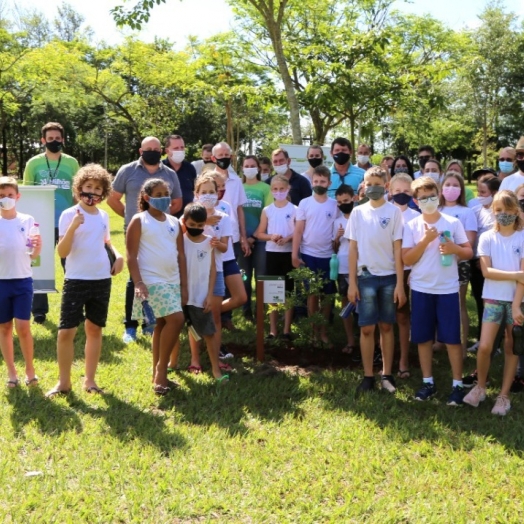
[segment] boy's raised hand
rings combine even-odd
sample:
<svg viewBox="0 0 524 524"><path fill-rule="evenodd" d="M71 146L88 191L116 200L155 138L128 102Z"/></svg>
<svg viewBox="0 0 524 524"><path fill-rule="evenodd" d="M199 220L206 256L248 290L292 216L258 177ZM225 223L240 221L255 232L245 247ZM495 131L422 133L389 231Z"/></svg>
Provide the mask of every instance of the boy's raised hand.
<svg viewBox="0 0 524 524"><path fill-rule="evenodd" d="M340 240L340 239L344 234L344 228L340 225L337 231L336 237L335 240Z"/></svg>
<svg viewBox="0 0 524 524"><path fill-rule="evenodd" d="M76 229L82 224L83 224L85 219L83 213L82 214L78 208L77 211L71 223L75 230Z"/></svg>
<svg viewBox="0 0 524 524"><path fill-rule="evenodd" d="M434 227L428 228L427 224L424 224L425 232L423 239L425 241L429 244L430 243L437 238L438 238L439 234L437 230L438 229Z"/></svg>

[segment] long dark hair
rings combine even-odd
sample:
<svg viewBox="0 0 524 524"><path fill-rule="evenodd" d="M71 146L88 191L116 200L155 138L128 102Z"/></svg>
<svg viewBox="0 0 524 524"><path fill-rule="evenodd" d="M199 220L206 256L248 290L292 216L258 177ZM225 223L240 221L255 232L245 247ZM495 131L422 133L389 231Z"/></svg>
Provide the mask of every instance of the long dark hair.
<svg viewBox="0 0 524 524"><path fill-rule="evenodd" d="M394 159L392 164L391 166L390 173L391 177L395 176L395 172L394 172L396 164L399 159L403 160L406 164L408 171L408 175L412 178L410 179L414 179L414 172L412 164L408 157L404 155L399 155Z"/></svg>

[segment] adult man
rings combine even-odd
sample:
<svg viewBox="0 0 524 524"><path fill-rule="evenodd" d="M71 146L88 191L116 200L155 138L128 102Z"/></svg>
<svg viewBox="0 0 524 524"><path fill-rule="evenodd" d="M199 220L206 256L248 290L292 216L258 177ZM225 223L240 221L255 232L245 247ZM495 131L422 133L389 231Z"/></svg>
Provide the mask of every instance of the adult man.
<svg viewBox="0 0 524 524"><path fill-rule="evenodd" d="M499 154L498 165L499 169L498 173L498 177L502 180L508 176L516 172L515 164L516 154L516 150L511 147L505 147L500 150Z"/></svg>
<svg viewBox="0 0 524 524"><path fill-rule="evenodd" d="M357 149L357 161L356 166L362 169L365 171L373 166L370 161L371 153L371 147L365 144L360 144Z"/></svg>
<svg viewBox="0 0 524 524"><path fill-rule="evenodd" d="M429 145L424 145L419 147L418 156L419 170L414 173L414 178L416 179L420 177L427 161L435 158L435 151L433 147Z"/></svg>
<svg viewBox="0 0 524 524"><path fill-rule="evenodd" d="M331 184L328 190L328 197L335 198L336 191L342 184L346 184L352 187L356 195L358 192L358 188L364 177L365 171L356 165L351 165L352 144L348 139L341 137L336 137L331 144L331 153L334 163L331 169Z"/></svg>
<svg viewBox="0 0 524 524"><path fill-rule="evenodd" d="M137 203L140 191L145 181L151 178L159 178L166 181L171 190L171 198L170 213L175 214L182 209L182 195L178 178L175 172L160 161L162 152L161 143L156 137L145 137L139 150L141 157L137 160L123 166L119 170L113 182L113 190L108 200L108 204L116 213L124 218L124 231L131 219L138 211ZM129 278L126 288L125 313L125 331L123 340L126 344L136 340L138 322L131 319L132 307L134 295L134 284ZM121 200L125 195L125 206Z"/></svg>
<svg viewBox="0 0 524 524"><path fill-rule="evenodd" d="M76 159L62 152L64 142L64 130L61 124L54 122L49 122L42 127L41 134L41 141L45 148L45 152L31 158L27 163L24 171L23 180L24 185L53 185L57 186L55 193L55 215L54 219L55 231L55 244L58 240L58 222L62 212L73 205L72 180L79 168L78 163ZM33 299L32 310L34 321L41 324L45 321L49 308L47 294L35 294ZM62 259L62 265L66 262Z"/></svg>
<svg viewBox="0 0 524 524"><path fill-rule="evenodd" d="M301 200L312 195L311 185L308 179L290 168L290 163L291 161L288 152L282 148L278 148L272 152L272 161L274 170L277 175L283 175L289 180L290 186L289 198L294 205L298 206ZM265 183L271 184L271 176Z"/></svg>
<svg viewBox="0 0 524 524"><path fill-rule="evenodd" d="M191 163L195 169L196 173L196 176L200 176L202 172L205 165L211 163L213 163L212 158L212 152L213 144L206 144L202 146L201 155L201 159L194 161Z"/></svg>
<svg viewBox="0 0 524 524"><path fill-rule="evenodd" d="M174 214L178 219L182 216L185 206L194 201L194 190L195 180L197 176L195 168L192 164L185 160L185 144L183 138L179 135L169 135L165 141L165 150L167 157L162 163L175 171L179 180L182 193L182 205L180 211Z"/></svg>
<svg viewBox="0 0 524 524"><path fill-rule="evenodd" d="M311 145L308 149L306 155L309 165L307 170L301 174L306 177L311 185L314 168L322 164L324 159L324 156L322 148L320 145Z"/></svg>
<svg viewBox="0 0 524 524"><path fill-rule="evenodd" d="M516 163L518 170L517 172L504 178L500 186L500 190L509 189L507 190L515 191L517 187L524 183L524 135L519 140L515 148L516 154Z"/></svg>

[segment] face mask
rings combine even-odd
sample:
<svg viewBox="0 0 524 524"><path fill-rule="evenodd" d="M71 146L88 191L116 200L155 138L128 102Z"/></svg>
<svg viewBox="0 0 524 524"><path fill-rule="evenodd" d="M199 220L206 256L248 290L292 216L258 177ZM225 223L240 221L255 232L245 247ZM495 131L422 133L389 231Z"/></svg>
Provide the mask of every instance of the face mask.
<svg viewBox="0 0 524 524"><path fill-rule="evenodd" d="M501 226L507 226L512 225L516 221L517 215L502 212L495 215L495 219L497 223Z"/></svg>
<svg viewBox="0 0 524 524"><path fill-rule="evenodd" d="M269 174L261 174L261 179L262 181L266 181L270 176Z"/></svg>
<svg viewBox="0 0 524 524"><path fill-rule="evenodd" d="M101 202L102 201L102 197L101 196L94 193L85 192L81 192L80 197L85 204L89 206L93 206Z"/></svg>
<svg viewBox="0 0 524 524"><path fill-rule="evenodd" d="M520 200L519 199L519 204L522 211L524 211L524 199Z"/></svg>
<svg viewBox="0 0 524 524"><path fill-rule="evenodd" d="M254 167L250 168L244 168L243 171L245 178L250 180L256 178L256 177L258 174L258 168Z"/></svg>
<svg viewBox="0 0 524 524"><path fill-rule="evenodd" d="M365 188L365 196L369 198L371 200L378 200L384 196L385 192L385 187L383 186L369 186Z"/></svg>
<svg viewBox="0 0 524 524"><path fill-rule="evenodd" d="M325 187L317 185L312 187L312 191L318 195L321 196L326 194L328 189Z"/></svg>
<svg viewBox="0 0 524 524"><path fill-rule="evenodd" d="M491 204L493 200L493 196L491 195L484 197L477 197L477 199L482 206L486 206Z"/></svg>
<svg viewBox="0 0 524 524"><path fill-rule="evenodd" d="M351 202L349 203L345 203L338 205L339 210L344 214L348 214L352 211L354 204L355 203Z"/></svg>
<svg viewBox="0 0 524 524"><path fill-rule="evenodd" d="M282 201L286 199L288 195L289 191L290 190L287 190L283 191L273 191L271 192L275 200L280 201Z"/></svg>
<svg viewBox="0 0 524 524"><path fill-rule="evenodd" d="M16 200L12 198L8 197L3 197L5 198L0 199L0 209L6 210L6 211L10 210L14 208L16 204Z"/></svg>
<svg viewBox="0 0 524 524"><path fill-rule="evenodd" d="M198 196L198 201L205 207L209 209L213 208L216 205L218 198L216 194L203 194Z"/></svg>
<svg viewBox="0 0 524 524"><path fill-rule="evenodd" d="M231 160L230 158L223 158L219 159L216 159L216 165L221 169L226 170L230 166Z"/></svg>
<svg viewBox="0 0 524 524"><path fill-rule="evenodd" d="M171 158L174 163L181 163L185 158L185 151L173 151L171 154Z"/></svg>
<svg viewBox="0 0 524 524"><path fill-rule="evenodd" d="M159 164L161 157L161 153L158 151L143 151L142 154L142 158L145 163L149 165L155 165Z"/></svg>
<svg viewBox="0 0 524 524"><path fill-rule="evenodd" d="M423 170L427 162L429 161L430 157L419 157L419 162L420 170Z"/></svg>
<svg viewBox="0 0 524 524"><path fill-rule="evenodd" d="M425 204L419 201L419 207L424 214L432 214L438 209L439 203L438 196L437 198L436 196L435 201L428 200Z"/></svg>
<svg viewBox="0 0 524 524"><path fill-rule="evenodd" d="M45 146L48 151L52 153L57 153L61 150L63 145L60 141L55 140L50 142L46 142Z"/></svg>
<svg viewBox="0 0 524 524"><path fill-rule="evenodd" d="M203 163L206 164L214 163L213 160L204 160Z"/></svg>
<svg viewBox="0 0 524 524"><path fill-rule="evenodd" d="M202 228L196 228L186 227L186 230L189 235L193 237L196 237L200 235L204 232L204 229Z"/></svg>
<svg viewBox="0 0 524 524"><path fill-rule="evenodd" d="M334 155L333 156L334 162L338 165L344 165L349 162L350 158L350 154L346 153L338 153Z"/></svg>
<svg viewBox="0 0 524 524"><path fill-rule="evenodd" d="M514 166L513 162L507 161L499 161L499 168L500 172L505 173L510 173L514 170Z"/></svg>
<svg viewBox="0 0 524 524"><path fill-rule="evenodd" d="M370 157L366 155L358 155L357 158L357 162L362 165L366 165L369 163Z"/></svg>
<svg viewBox="0 0 524 524"><path fill-rule="evenodd" d="M408 174L409 172L407 167L396 167L394 170L394 174L404 173Z"/></svg>
<svg viewBox="0 0 524 524"><path fill-rule="evenodd" d="M440 173L428 172L430 173L425 173L424 176L427 176L431 178L438 184L440 183Z"/></svg>
<svg viewBox="0 0 524 524"><path fill-rule="evenodd" d="M167 196L168 197L155 197L157 198L151 197L149 199L149 204L154 208L162 212L166 213L169 209L171 201L171 197Z"/></svg>
<svg viewBox="0 0 524 524"><path fill-rule="evenodd" d="M402 206L407 204L411 201L411 197L409 194L403 193L397 193L399 194L392 195L392 198L395 203Z"/></svg>
<svg viewBox="0 0 524 524"><path fill-rule="evenodd" d="M313 168L315 168L321 165L323 161L323 159L321 158L312 158L308 159L308 161L309 165Z"/></svg>
<svg viewBox="0 0 524 524"><path fill-rule="evenodd" d="M453 186L447 186L442 189L442 191L443 195L446 201L450 202L454 202L457 201L460 196L461 193L461 189L457 187Z"/></svg>
<svg viewBox="0 0 524 524"><path fill-rule="evenodd" d="M516 163L519 170L519 171L524 173L524 160L517 160Z"/></svg>
<svg viewBox="0 0 524 524"><path fill-rule="evenodd" d="M284 165L274 166L274 168L275 172L279 175L285 175L287 172L289 168L290 167L286 164L282 164Z"/></svg>
<svg viewBox="0 0 524 524"><path fill-rule="evenodd" d="M225 193L225 189L221 190L218 190L217 192L219 202L223 198Z"/></svg>

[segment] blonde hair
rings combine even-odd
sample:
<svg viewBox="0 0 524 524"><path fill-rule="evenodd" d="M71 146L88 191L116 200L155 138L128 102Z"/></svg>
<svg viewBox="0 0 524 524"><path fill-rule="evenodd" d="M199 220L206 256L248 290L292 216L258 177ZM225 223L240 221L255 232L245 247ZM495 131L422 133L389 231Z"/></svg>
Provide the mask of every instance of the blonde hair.
<svg viewBox="0 0 524 524"><path fill-rule="evenodd" d="M418 198L418 194L419 190L429 190L427 191L435 190L439 195L439 189L437 184L434 179L428 176L422 176L415 180L411 183L411 187L414 198Z"/></svg>
<svg viewBox="0 0 524 524"><path fill-rule="evenodd" d="M270 182L270 186L272 186L274 182L280 182L288 186L290 185L289 180L286 176L282 175L276 175L272 177Z"/></svg>
<svg viewBox="0 0 524 524"><path fill-rule="evenodd" d="M17 180L13 177L7 176L1 176L0 179L0 189L3 189L7 187L10 187L14 189L18 195L19 192Z"/></svg>
<svg viewBox="0 0 524 524"><path fill-rule="evenodd" d="M517 217L513 226L514 231L520 231L523 229L524 223L523 219L520 216L521 209L516 195L513 191L507 190L503 190L498 192L497 192L493 199L492 206L492 210L494 210L495 204L498 202L500 202L505 210L510 213L516 214ZM494 228L497 232L501 229L497 221L495 220Z"/></svg>
<svg viewBox="0 0 524 524"><path fill-rule="evenodd" d="M413 179L406 173L401 173L394 175L391 179L389 189L390 187L390 193L393 189L393 185L394 187L395 182L404 182L411 186Z"/></svg>
<svg viewBox="0 0 524 524"><path fill-rule="evenodd" d="M370 168L365 172L364 179L365 180L369 179L371 177L376 177L380 178L385 182L387 182L388 177L387 172L385 169L379 166L373 166Z"/></svg>
<svg viewBox="0 0 524 524"><path fill-rule="evenodd" d="M205 174L200 176L196 179L195 184L195 193L199 192L201 186L206 183L211 183L215 186L215 191L217 191L217 184L215 178L212 174L208 173Z"/></svg>

